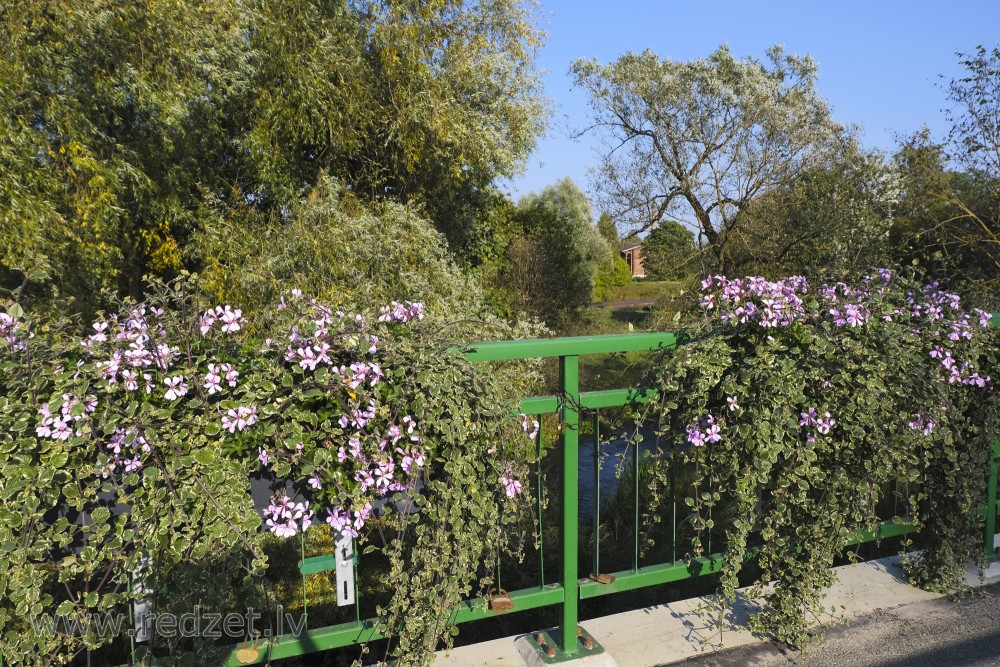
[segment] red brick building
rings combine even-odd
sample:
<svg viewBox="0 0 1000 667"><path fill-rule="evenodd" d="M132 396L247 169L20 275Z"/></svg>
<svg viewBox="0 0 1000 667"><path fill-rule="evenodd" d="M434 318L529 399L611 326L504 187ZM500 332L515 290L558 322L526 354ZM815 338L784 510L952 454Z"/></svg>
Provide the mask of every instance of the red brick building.
<svg viewBox="0 0 1000 667"><path fill-rule="evenodd" d="M626 245L620 253L630 267L632 277L644 278L645 276L642 259L642 243L635 242Z"/></svg>

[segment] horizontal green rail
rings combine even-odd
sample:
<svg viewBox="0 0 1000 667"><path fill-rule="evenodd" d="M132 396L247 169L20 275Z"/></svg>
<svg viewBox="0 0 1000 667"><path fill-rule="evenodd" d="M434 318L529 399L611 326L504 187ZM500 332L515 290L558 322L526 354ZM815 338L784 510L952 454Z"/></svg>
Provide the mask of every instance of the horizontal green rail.
<svg viewBox="0 0 1000 667"><path fill-rule="evenodd" d="M673 349L678 345L678 338L673 332L654 333L622 334L598 336L569 337L546 339L529 339L473 343L457 349L469 360L475 362L573 356Z"/></svg>

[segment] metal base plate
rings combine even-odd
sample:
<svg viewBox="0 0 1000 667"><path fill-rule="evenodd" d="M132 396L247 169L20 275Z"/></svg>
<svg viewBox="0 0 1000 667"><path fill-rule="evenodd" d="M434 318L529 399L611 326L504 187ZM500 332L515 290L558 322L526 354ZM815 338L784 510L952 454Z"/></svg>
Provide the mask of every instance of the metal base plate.
<svg viewBox="0 0 1000 667"><path fill-rule="evenodd" d="M559 642L560 632L554 628L532 633L519 638L517 642L519 651L529 667L533 665L546 665L578 661L583 664L589 664L614 665L615 663L600 644L585 630L580 627L576 639L576 651L571 654L564 653ZM554 650L554 655L549 655L547 650L551 646ZM584 648L589 642L590 648Z"/></svg>

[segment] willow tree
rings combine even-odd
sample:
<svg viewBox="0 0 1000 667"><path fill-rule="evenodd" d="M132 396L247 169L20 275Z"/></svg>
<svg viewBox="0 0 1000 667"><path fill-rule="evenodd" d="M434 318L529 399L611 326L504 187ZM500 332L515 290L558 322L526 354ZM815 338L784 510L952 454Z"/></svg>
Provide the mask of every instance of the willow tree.
<svg viewBox="0 0 1000 667"><path fill-rule="evenodd" d="M139 295L146 272L163 276L227 258L206 254L196 241L214 227L234 223L250 227L286 221L290 210L328 174L356 193L365 205L389 199L422 205L451 239L467 236L461 226L475 224L477 212L465 204L497 177L514 175L540 133L545 109L533 58L540 39L531 0L413 2L409 0L303 0L263 3L246 0L167 1L142 3L101 0L23 0L0 8L0 275L0 289L27 283L39 293L70 295L87 302L103 287Z"/></svg>
<svg viewBox="0 0 1000 667"><path fill-rule="evenodd" d="M570 67L576 83L588 93L594 122L583 131L600 133L605 150L595 176L602 208L640 233L663 220L692 223L713 251L717 270L725 270L727 243L743 209L765 191L789 183L843 144L843 129L830 119L830 109L815 89L816 67L811 58L785 54L780 47L769 48L767 64L751 58L737 60L724 45L707 58L685 62L662 59L648 49L641 54L627 53L606 66L594 60L578 60Z"/></svg>

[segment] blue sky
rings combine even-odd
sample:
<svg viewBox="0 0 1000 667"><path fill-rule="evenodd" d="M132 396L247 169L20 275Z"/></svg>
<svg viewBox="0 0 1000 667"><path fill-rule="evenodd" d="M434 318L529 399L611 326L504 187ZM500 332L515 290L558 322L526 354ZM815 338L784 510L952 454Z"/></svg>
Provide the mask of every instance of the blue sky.
<svg viewBox="0 0 1000 667"><path fill-rule="evenodd" d="M726 42L736 56L764 59L767 46L783 43L787 52L812 55L820 67L817 88L832 106L834 118L842 123L860 125L865 146L893 151L898 134L910 134L926 124L936 136L944 135L948 126L942 111L947 102L939 86L962 72L954 52L971 50L978 44L992 45L1000 40L1000 0L929 1L925 0L801 0L797 2L749 0L617 0L541 0L542 27L549 33L537 64L545 70L544 87L554 107L549 130L529 159L524 175L500 186L515 198L569 176L585 191L591 191L588 169L597 163L593 138L574 142L567 134L586 125L589 118L586 96L573 87L567 68L576 57L594 57L605 63L628 51L640 51L648 46L660 56L682 61L704 57Z"/></svg>

